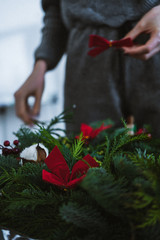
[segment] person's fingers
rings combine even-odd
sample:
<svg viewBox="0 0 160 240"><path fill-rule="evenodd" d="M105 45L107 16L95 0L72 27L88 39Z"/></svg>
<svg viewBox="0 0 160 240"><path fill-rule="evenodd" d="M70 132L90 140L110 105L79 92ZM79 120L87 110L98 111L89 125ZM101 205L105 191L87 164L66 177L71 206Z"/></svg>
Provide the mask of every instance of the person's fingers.
<svg viewBox="0 0 160 240"><path fill-rule="evenodd" d="M41 85L40 85L35 94L35 100L32 110L32 112L31 112L33 116L37 116L39 114L41 105L41 100L44 88L44 83Z"/></svg>
<svg viewBox="0 0 160 240"><path fill-rule="evenodd" d="M143 33L146 33L150 35L150 37L148 41L144 44L140 45L139 46L135 44L133 47L127 47L123 48L125 54L127 54L133 57L134 57L145 60L149 59L151 57L159 51L160 51L160 46L159 48L160 42L160 6L157 6L152 9L142 17L142 18L131 31L126 34L124 38L129 37L134 41L137 37Z"/></svg>
<svg viewBox="0 0 160 240"><path fill-rule="evenodd" d="M124 47L123 49L125 54L128 54L132 56L137 55L137 56L139 55L143 56L141 55L149 55L150 57L150 53L154 52L154 48L155 50L156 48L155 53L157 52L157 49L159 49L159 44L160 46L159 38L155 35L157 34L153 34L149 40L147 41L145 45L134 45L134 46L130 48Z"/></svg>
<svg viewBox="0 0 160 240"><path fill-rule="evenodd" d="M37 116L39 114L41 105L41 96L37 96L35 99L35 100L31 113L33 116Z"/></svg>
<svg viewBox="0 0 160 240"><path fill-rule="evenodd" d="M24 83L14 95L15 99L15 105L16 115L25 123L29 125L33 125L35 118L39 112L40 110L40 104L42 95L44 88L44 74L46 70L46 64L43 64L42 60L41 62L37 62L36 67L34 67L34 69L31 74ZM29 99L32 95L35 99L34 105L32 106L30 106L29 101L30 103ZM41 67L42 67L44 68L42 70ZM42 65L42 64L45 65L43 66Z"/></svg>
<svg viewBox="0 0 160 240"><path fill-rule="evenodd" d="M151 46L142 45L144 46L137 46L136 48L136 46L130 49L124 49L124 53L127 54L132 55L130 56L137 55L142 55L150 53L152 50L150 47Z"/></svg>
<svg viewBox="0 0 160 240"><path fill-rule="evenodd" d="M143 55L143 60L147 60L153 56L160 51L160 46L159 46L155 48L149 53L144 56Z"/></svg>
<svg viewBox="0 0 160 240"><path fill-rule="evenodd" d="M160 51L160 47L158 45L158 47L153 49L150 53L146 54L132 54L131 56L138 59L143 60L147 60L153 56L158 52Z"/></svg>
<svg viewBox="0 0 160 240"><path fill-rule="evenodd" d="M29 125L31 125L32 124L32 120L29 113L29 107L26 100L23 98L17 93L15 93L15 107L16 115L25 123Z"/></svg>

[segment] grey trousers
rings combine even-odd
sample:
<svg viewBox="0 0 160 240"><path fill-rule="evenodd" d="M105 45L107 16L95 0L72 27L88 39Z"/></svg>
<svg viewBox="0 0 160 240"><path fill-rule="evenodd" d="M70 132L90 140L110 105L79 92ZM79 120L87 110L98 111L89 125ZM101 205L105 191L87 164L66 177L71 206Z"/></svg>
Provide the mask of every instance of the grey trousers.
<svg viewBox="0 0 160 240"><path fill-rule="evenodd" d="M96 34L104 37L110 40L114 40L121 39L132 27L135 23L126 23L125 25L117 29L104 26L99 27L85 26L76 26L72 30L69 37L67 53L68 53L66 69L65 92L65 99L64 108L67 109L73 107L74 116L72 124L66 124L67 130L71 130L76 132L80 132L80 124L84 123L88 124L94 121L103 120L110 118L117 124L121 123L121 118L127 119L126 116L133 115L135 119L135 122L139 128L144 124L150 124L153 129L153 134L160 137L160 127L159 129L160 116L160 53L157 54L149 60L145 61L135 59L129 56L124 55L121 50L110 48L94 58L87 55L88 49L89 34Z"/></svg>

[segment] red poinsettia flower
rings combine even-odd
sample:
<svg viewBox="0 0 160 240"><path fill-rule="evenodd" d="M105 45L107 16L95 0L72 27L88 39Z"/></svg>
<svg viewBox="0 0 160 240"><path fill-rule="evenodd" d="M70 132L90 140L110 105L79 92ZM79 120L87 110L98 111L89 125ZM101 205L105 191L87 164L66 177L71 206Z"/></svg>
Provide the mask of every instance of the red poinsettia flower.
<svg viewBox="0 0 160 240"><path fill-rule="evenodd" d="M135 134L135 135L146 134L147 134L147 135L150 139L152 137L150 133L147 133L146 129L142 128L138 129L138 130Z"/></svg>
<svg viewBox="0 0 160 240"><path fill-rule="evenodd" d="M111 125L104 126L104 122L99 128L94 129L90 126L86 124L82 123L81 126L81 131L83 134L83 138L86 139L86 140L95 138L98 134L104 130L108 129L109 128L113 126ZM79 136L76 136L76 138L79 138Z"/></svg>
<svg viewBox="0 0 160 240"><path fill-rule="evenodd" d="M71 174L69 168L62 154L56 145L54 148L48 156L45 161L45 162L47 166L51 171L51 173L46 171L47 170L43 170L42 174L42 178L43 180L63 188L72 188L82 181L83 179L86 175L87 170L91 167L99 167L99 165L89 154L85 156L82 160L77 161L74 165Z"/></svg>
<svg viewBox="0 0 160 240"><path fill-rule="evenodd" d="M145 130L141 128L140 129L139 128L135 134L136 135L144 134L145 132Z"/></svg>

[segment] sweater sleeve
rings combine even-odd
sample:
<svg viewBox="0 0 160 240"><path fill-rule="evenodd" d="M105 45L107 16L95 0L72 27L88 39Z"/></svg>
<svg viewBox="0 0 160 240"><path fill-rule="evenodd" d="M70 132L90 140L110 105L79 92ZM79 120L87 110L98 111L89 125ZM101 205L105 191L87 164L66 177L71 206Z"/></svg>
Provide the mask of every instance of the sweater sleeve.
<svg viewBox="0 0 160 240"><path fill-rule="evenodd" d="M62 21L61 15L60 4L60 0L42 0L42 7L45 13L43 21L44 21L44 25L42 29L42 37L41 42L38 48L36 49L35 54L35 60L41 59L45 59L47 61L48 69L49 70L55 68L64 53L66 48L66 44L68 35L67 30L64 25Z"/></svg>

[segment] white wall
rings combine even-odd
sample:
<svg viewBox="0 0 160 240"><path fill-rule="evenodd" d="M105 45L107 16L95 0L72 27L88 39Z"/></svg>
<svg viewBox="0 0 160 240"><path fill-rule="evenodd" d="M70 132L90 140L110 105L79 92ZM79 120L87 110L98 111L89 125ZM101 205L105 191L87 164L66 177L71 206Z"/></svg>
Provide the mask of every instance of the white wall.
<svg viewBox="0 0 160 240"><path fill-rule="evenodd" d="M22 84L31 72L34 61L34 51L40 42L41 34L41 29L43 22L43 12L41 8L40 0L0 0L0 78L1 76L0 85L0 144L7 139L11 141L14 139L13 132L17 131L22 124L22 121L16 117L14 107L14 99L13 94ZM55 70L46 74L46 80L45 89L42 102L42 110L39 119L45 121L49 120L60 113L63 108L63 92L64 72L64 68L66 59L65 55Z"/></svg>

